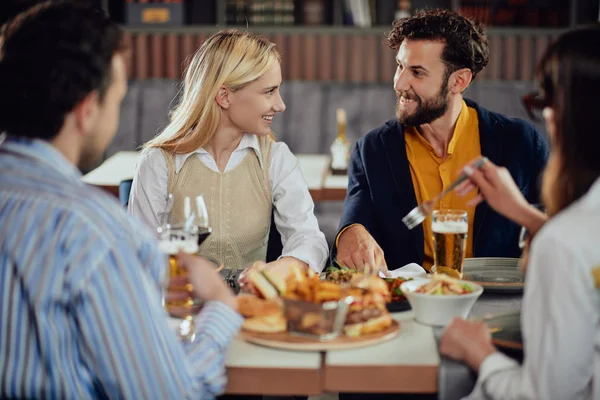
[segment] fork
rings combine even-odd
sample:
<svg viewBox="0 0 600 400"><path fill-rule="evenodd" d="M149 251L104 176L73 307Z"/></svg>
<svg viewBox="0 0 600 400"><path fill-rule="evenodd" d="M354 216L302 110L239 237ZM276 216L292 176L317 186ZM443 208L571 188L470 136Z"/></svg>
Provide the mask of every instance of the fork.
<svg viewBox="0 0 600 400"><path fill-rule="evenodd" d="M463 182L469 178L465 173L462 173L456 181L455 181L444 190L432 199L424 202L416 207L407 214L402 220L409 230L414 228L423 222L427 216L431 214L437 202ZM484 156L473 164L473 168L478 169L482 167L488 159Z"/></svg>

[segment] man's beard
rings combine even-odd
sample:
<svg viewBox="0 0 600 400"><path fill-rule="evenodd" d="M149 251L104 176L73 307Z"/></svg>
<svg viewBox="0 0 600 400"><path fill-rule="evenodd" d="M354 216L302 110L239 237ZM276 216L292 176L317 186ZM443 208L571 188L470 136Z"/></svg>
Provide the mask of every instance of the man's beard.
<svg viewBox="0 0 600 400"><path fill-rule="evenodd" d="M448 79L445 79L437 95L433 98L423 101L420 97L415 94L410 94L407 92L397 92L396 116L400 124L407 126L418 126L424 124L430 123L444 115L448 108L449 103L448 96ZM401 109L400 102L400 98L402 96L408 99L414 99L417 103L416 109L412 114L408 114L406 111Z"/></svg>

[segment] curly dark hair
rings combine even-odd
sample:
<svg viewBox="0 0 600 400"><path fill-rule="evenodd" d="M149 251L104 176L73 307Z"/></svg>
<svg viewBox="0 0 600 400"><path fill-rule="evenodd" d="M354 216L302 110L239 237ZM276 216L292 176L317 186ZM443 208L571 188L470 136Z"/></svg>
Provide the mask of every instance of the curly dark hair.
<svg viewBox="0 0 600 400"><path fill-rule="evenodd" d="M80 2L68 1L51 1L37 5L18 15L2 27L0 34L2 39L0 50L0 129L12 135L49 140L56 136L63 125L65 116L82 100L92 92L97 91L101 100L110 85L113 55L124 50L123 34L121 29L105 15L103 11Z"/></svg>
<svg viewBox="0 0 600 400"><path fill-rule="evenodd" d="M446 43L441 58L446 65L446 76L459 69L466 68L470 69L474 78L489 62L489 51L487 37L481 24L475 22L453 11L438 9L433 10L418 11L414 16L400 19L394 22L392 29L387 37L387 45L397 51L405 39L439 41Z"/></svg>

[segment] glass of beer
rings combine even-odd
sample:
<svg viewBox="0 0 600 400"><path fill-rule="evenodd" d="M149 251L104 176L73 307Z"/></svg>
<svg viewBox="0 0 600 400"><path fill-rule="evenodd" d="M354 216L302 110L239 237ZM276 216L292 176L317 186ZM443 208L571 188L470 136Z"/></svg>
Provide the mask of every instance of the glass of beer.
<svg viewBox="0 0 600 400"><path fill-rule="evenodd" d="M198 314L202 306L201 301L195 296L192 284L188 280L188 272L186 268L178 264L177 255L180 251L191 254L196 254L198 250L198 227L193 225L187 227L166 225L158 228L159 242L160 249L169 256L168 267L168 277L165 281L165 289L163 293L163 305L169 314L177 324L176 333L183 341L193 341L195 337L194 317Z"/></svg>
<svg viewBox="0 0 600 400"><path fill-rule="evenodd" d="M463 274L463 265L465 254L468 230L468 216L466 211L458 210L435 210L432 215L432 225L434 252L434 262L435 272L446 274L454 278L461 279Z"/></svg>

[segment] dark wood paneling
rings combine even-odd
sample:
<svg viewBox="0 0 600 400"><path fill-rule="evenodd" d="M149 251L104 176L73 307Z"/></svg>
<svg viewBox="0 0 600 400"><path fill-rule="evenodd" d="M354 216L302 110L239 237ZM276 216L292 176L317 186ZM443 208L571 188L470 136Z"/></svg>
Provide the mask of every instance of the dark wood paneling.
<svg viewBox="0 0 600 400"><path fill-rule="evenodd" d="M168 34L166 42L166 77L170 79L178 79L180 76L180 70L182 62L180 55L180 49L178 36L175 34Z"/></svg>
<svg viewBox="0 0 600 400"><path fill-rule="evenodd" d="M379 55L379 49L380 45L377 40L377 37L373 36L366 36L363 41L364 49L364 55L365 69L364 82L375 83L378 81L378 65L381 61Z"/></svg>
<svg viewBox="0 0 600 400"><path fill-rule="evenodd" d="M354 83L359 83L363 81L363 70L364 56L363 37L361 36L355 35L350 38L350 51L349 70L350 68L349 80Z"/></svg>
<svg viewBox="0 0 600 400"><path fill-rule="evenodd" d="M285 60L289 63L288 67L288 71L289 75L287 79L290 80L302 80L302 41L304 37L298 35L294 35L288 38L289 42L288 54Z"/></svg>
<svg viewBox="0 0 600 400"><path fill-rule="evenodd" d="M538 36L535 41L535 63L536 69L544 53L550 42L550 38L547 36Z"/></svg>
<svg viewBox="0 0 600 400"><path fill-rule="evenodd" d="M319 50L318 57L318 70L317 72L319 80L327 82L332 80L333 76L333 46L332 44L333 40L331 36L322 34L318 36L318 46Z"/></svg>
<svg viewBox="0 0 600 400"><path fill-rule="evenodd" d="M135 53L133 40L132 36L129 32L125 32L124 37L124 43L128 50L126 60L126 65L127 77L130 79L134 77L134 57Z"/></svg>
<svg viewBox="0 0 600 400"><path fill-rule="evenodd" d="M181 69L182 73L186 70L192 56L195 51L194 38L193 34L186 33L182 35L181 39L182 41L181 49L182 59L183 60Z"/></svg>
<svg viewBox="0 0 600 400"><path fill-rule="evenodd" d="M489 39L490 55L490 61L488 66L488 70L487 79L492 80L500 80L501 76L502 68L502 37L493 37Z"/></svg>
<svg viewBox="0 0 600 400"><path fill-rule="evenodd" d="M303 80L312 81L317 80L317 38L313 35L307 35L303 41L303 64L302 62L303 70Z"/></svg>
<svg viewBox="0 0 600 400"><path fill-rule="evenodd" d="M392 81L395 70L395 52L384 45L381 33L363 33L358 31L350 33L329 33L320 31L300 33L271 31L266 30L262 35L274 42L282 57L282 72L284 80L325 81L364 83L379 83L388 84ZM202 44L211 33L203 31L174 33L166 31L149 33L143 32L127 32L125 38L131 49L131 56L128 61L128 75L131 79L164 78L175 79L180 78L189 58ZM489 35L490 61L487 67L478 76L478 80L531 80L534 75L534 68L550 41L557 35L553 32L544 32L533 34L519 31L514 33L493 34Z"/></svg>
<svg viewBox="0 0 600 400"><path fill-rule="evenodd" d="M397 54L392 48L391 50L388 46L381 44L381 61L379 71L380 71L379 78L379 82L383 83L387 83L392 84L394 76L397 66L395 59Z"/></svg>
<svg viewBox="0 0 600 400"><path fill-rule="evenodd" d="M153 78L161 78L165 76L165 70L164 65L165 61L165 47L163 43L166 40L164 35L153 34L151 37L151 49L150 53L151 59L151 71L150 76Z"/></svg>
<svg viewBox="0 0 600 400"><path fill-rule="evenodd" d="M280 53L282 60L281 62L282 74L283 79L286 80L289 75L288 71L288 67L289 63L286 59L287 53L287 37L280 33L278 33L273 36L272 40L275 44L276 49Z"/></svg>
<svg viewBox="0 0 600 400"><path fill-rule="evenodd" d="M347 74L349 59L348 55L347 40L347 36L337 35L334 40L334 52L335 56L334 63L335 67L334 72L334 80L338 82L345 82L347 79Z"/></svg>
<svg viewBox="0 0 600 400"><path fill-rule="evenodd" d="M140 80L147 79L148 77L149 58L148 55L148 34L139 34L135 36L134 54L135 76L134 78Z"/></svg>
<svg viewBox="0 0 600 400"><path fill-rule="evenodd" d="M534 55L534 44L532 36L520 36L520 49L519 53L520 57L519 61L520 70L518 79L523 80L529 80L533 79Z"/></svg>
<svg viewBox="0 0 600 400"><path fill-rule="evenodd" d="M516 71L517 61L516 59L518 55L517 50L517 36L510 36L505 38L504 43L503 55L504 67L504 72L503 79L508 80L515 80L517 76Z"/></svg>

